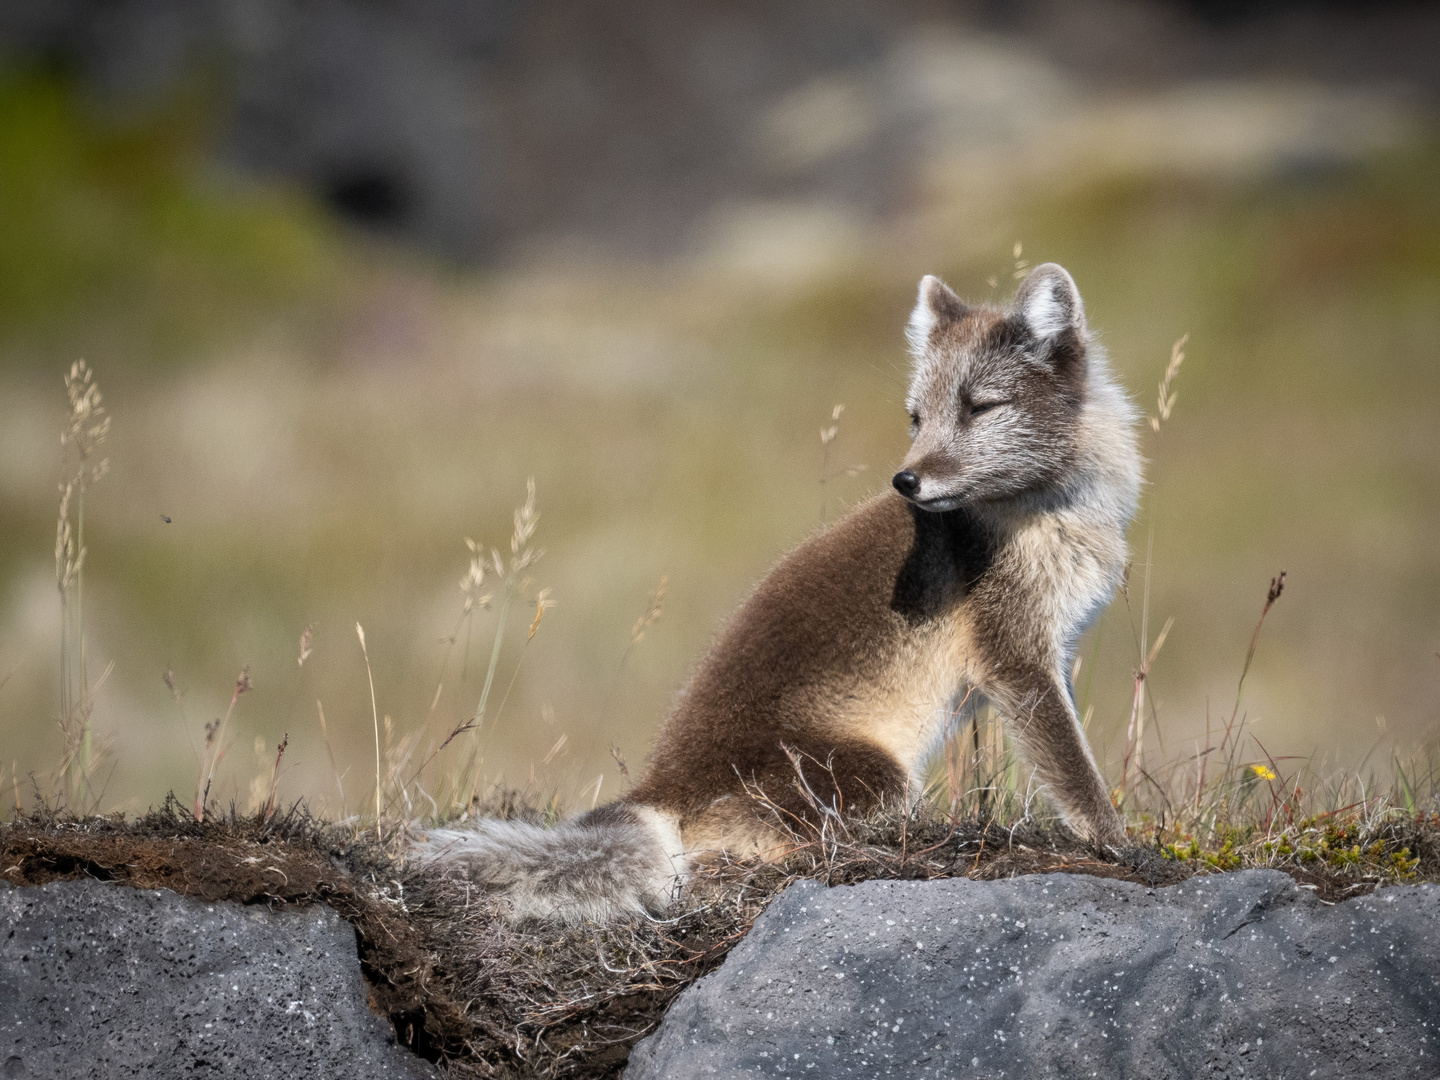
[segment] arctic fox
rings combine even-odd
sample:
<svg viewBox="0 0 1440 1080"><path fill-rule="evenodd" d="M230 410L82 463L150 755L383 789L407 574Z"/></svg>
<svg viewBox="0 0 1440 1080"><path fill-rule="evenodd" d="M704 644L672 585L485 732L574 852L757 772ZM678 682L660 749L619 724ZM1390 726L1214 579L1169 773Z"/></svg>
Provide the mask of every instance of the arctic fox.
<svg viewBox="0 0 1440 1080"><path fill-rule="evenodd" d="M923 277L906 333L914 362L908 401L913 442L888 492L871 498L781 560L739 610L695 671L660 732L646 776L623 798L550 830L517 822L481 822L474 830L429 832L421 857L460 864L470 876L502 893L511 917L593 918L664 910L694 857L711 850L743 855L778 851L785 839L759 810L753 791L800 817L812 812L797 783L797 763L812 798L843 811L919 793L920 771L953 725L984 696L1000 710L1023 759L1073 832L1098 845L1119 846L1126 836L1079 723L1068 678L1076 639L1107 603L1124 572L1126 529L1135 509L1141 477L1133 408L1087 331L1081 298L1068 272L1046 263L1027 274L1009 310L967 305L937 277Z"/></svg>

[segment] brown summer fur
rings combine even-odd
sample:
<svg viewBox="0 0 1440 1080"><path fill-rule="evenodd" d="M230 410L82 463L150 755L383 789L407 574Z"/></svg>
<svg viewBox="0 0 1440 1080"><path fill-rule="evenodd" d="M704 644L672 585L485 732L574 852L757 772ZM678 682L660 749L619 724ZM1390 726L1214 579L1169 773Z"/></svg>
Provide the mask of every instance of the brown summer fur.
<svg viewBox="0 0 1440 1080"><path fill-rule="evenodd" d="M649 773L626 799L676 812L687 850L723 848L735 854L766 847L766 830L745 787L762 790L770 801L802 819L810 811L796 784L794 753L815 796L840 811L867 811L882 799L902 796L909 772L875 729L892 723L896 741L915 735L900 717L908 698L928 699L931 682L957 682L975 663L958 611L972 584L984 574L991 554L982 528L962 512L930 516L891 492L873 499L781 561L736 615L693 678L657 740Z"/></svg>
<svg viewBox="0 0 1440 1080"><path fill-rule="evenodd" d="M1075 640L1108 600L1119 580L1139 482L1133 410L1089 340L1079 295L1065 270L1046 263L1020 284L1013 310L968 307L938 279L925 277L907 332L916 361L908 400L915 442L889 492L872 498L781 560L734 616L680 695L655 745L648 774L625 798L550 831L483 821L471 832L435 830L423 857L462 863L471 878L507 895L516 917L602 918L615 911L657 911L704 852L771 856L783 853L798 824L918 798L925 759L983 698L998 706L1034 779L1080 838L1114 848L1126 835L1076 717L1068 677Z"/></svg>
<svg viewBox="0 0 1440 1080"><path fill-rule="evenodd" d="M1108 587L1067 581L1067 560L1099 567L1099 577L1113 579L1123 553L1124 498L1118 524L1087 507L1105 497L1092 477L1071 482L1089 452L1082 418L1092 375L1081 301L1065 271L1047 265L1026 278L1012 312L969 308L937 279L925 278L911 332L917 363L910 400L917 440L904 466L919 485L911 498L889 493L875 497L782 560L745 603L696 673L659 736L650 773L627 799L676 815L685 850L763 851L779 845L746 796L757 788L783 812L802 819L814 804L862 811L917 791L917 771L973 691L986 696L1004 711L1021 752L1076 832L1099 843L1120 844L1125 836L1076 719L1066 676L1077 620L1067 616L1067 591L1092 610ZM966 447L991 443L1011 453L985 475L970 475ZM1122 431L1113 445L1133 455L1133 439Z"/></svg>

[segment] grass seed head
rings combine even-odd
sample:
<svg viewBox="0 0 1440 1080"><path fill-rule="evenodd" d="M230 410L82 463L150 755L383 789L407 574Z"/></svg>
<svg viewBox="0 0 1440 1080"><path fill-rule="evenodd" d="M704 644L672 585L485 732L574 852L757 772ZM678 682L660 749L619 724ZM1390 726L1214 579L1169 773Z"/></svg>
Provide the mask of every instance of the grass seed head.
<svg viewBox="0 0 1440 1080"><path fill-rule="evenodd" d="M1157 414L1148 418L1153 431L1159 432L1163 422L1169 419L1177 397L1171 388L1175 378L1185 358L1184 347L1189 338L1187 333L1173 344L1170 360L1158 389Z"/></svg>
<svg viewBox="0 0 1440 1080"><path fill-rule="evenodd" d="M541 588L536 597L535 615L529 629L527 641L533 639L543 618L546 611L556 606L556 601L550 598L551 587Z"/></svg>

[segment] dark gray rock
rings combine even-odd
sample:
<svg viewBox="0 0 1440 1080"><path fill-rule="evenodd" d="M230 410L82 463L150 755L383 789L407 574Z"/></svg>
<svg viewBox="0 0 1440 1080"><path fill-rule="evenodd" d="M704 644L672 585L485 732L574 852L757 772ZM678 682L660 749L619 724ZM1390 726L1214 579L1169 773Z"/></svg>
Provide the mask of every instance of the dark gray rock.
<svg viewBox="0 0 1440 1080"><path fill-rule="evenodd" d="M1440 1076L1440 887L1395 887L1335 906L1324 905L1280 872L1260 870L1199 878L1162 890L1080 876L1046 875L1004 881L870 882L851 887L794 886L773 904L721 967L680 996L657 1031L634 1050L626 1080L679 1077L1141 1077L1432 1078Z"/></svg>
<svg viewBox="0 0 1440 1080"><path fill-rule="evenodd" d="M368 1010L353 929L328 907L272 912L264 908L196 901L165 890L143 890L79 879L35 888L10 888L0 881L0 1078L152 1077L344 1078L351 1080L436 1077L436 1069L394 1042L393 1028Z"/></svg>

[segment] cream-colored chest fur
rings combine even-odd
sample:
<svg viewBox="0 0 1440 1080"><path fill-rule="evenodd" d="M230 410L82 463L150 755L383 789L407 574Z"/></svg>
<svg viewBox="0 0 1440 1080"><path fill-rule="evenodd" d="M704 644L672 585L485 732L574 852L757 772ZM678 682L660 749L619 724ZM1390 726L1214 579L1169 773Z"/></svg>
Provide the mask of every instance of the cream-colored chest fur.
<svg viewBox="0 0 1440 1080"><path fill-rule="evenodd" d="M980 681L980 663L963 607L942 620L905 636L882 677L851 701L840 720L844 735L867 740L887 750L916 780L923 765L942 740L967 692Z"/></svg>
<svg viewBox="0 0 1440 1080"><path fill-rule="evenodd" d="M1031 646L1036 667L1061 674L1076 636L1110 595L1123 567L1124 544L1116 529L1077 513L1052 513L1034 516L1016 524L998 553L993 571L1006 577L1018 644ZM902 638L882 677L851 701L840 720L845 734L879 744L916 778L965 707L980 704L973 692L986 683L987 671L965 604L961 604L952 614Z"/></svg>
<svg viewBox="0 0 1440 1080"><path fill-rule="evenodd" d="M1046 667L1066 663L1075 638L1098 613L1120 580L1125 556L1123 532L1100 514L1086 513L1085 508L1036 515L1018 523L1001 550L996 569L1010 579L1025 598L1026 617L1045 629L1049 656L1035 656L1036 662Z"/></svg>

